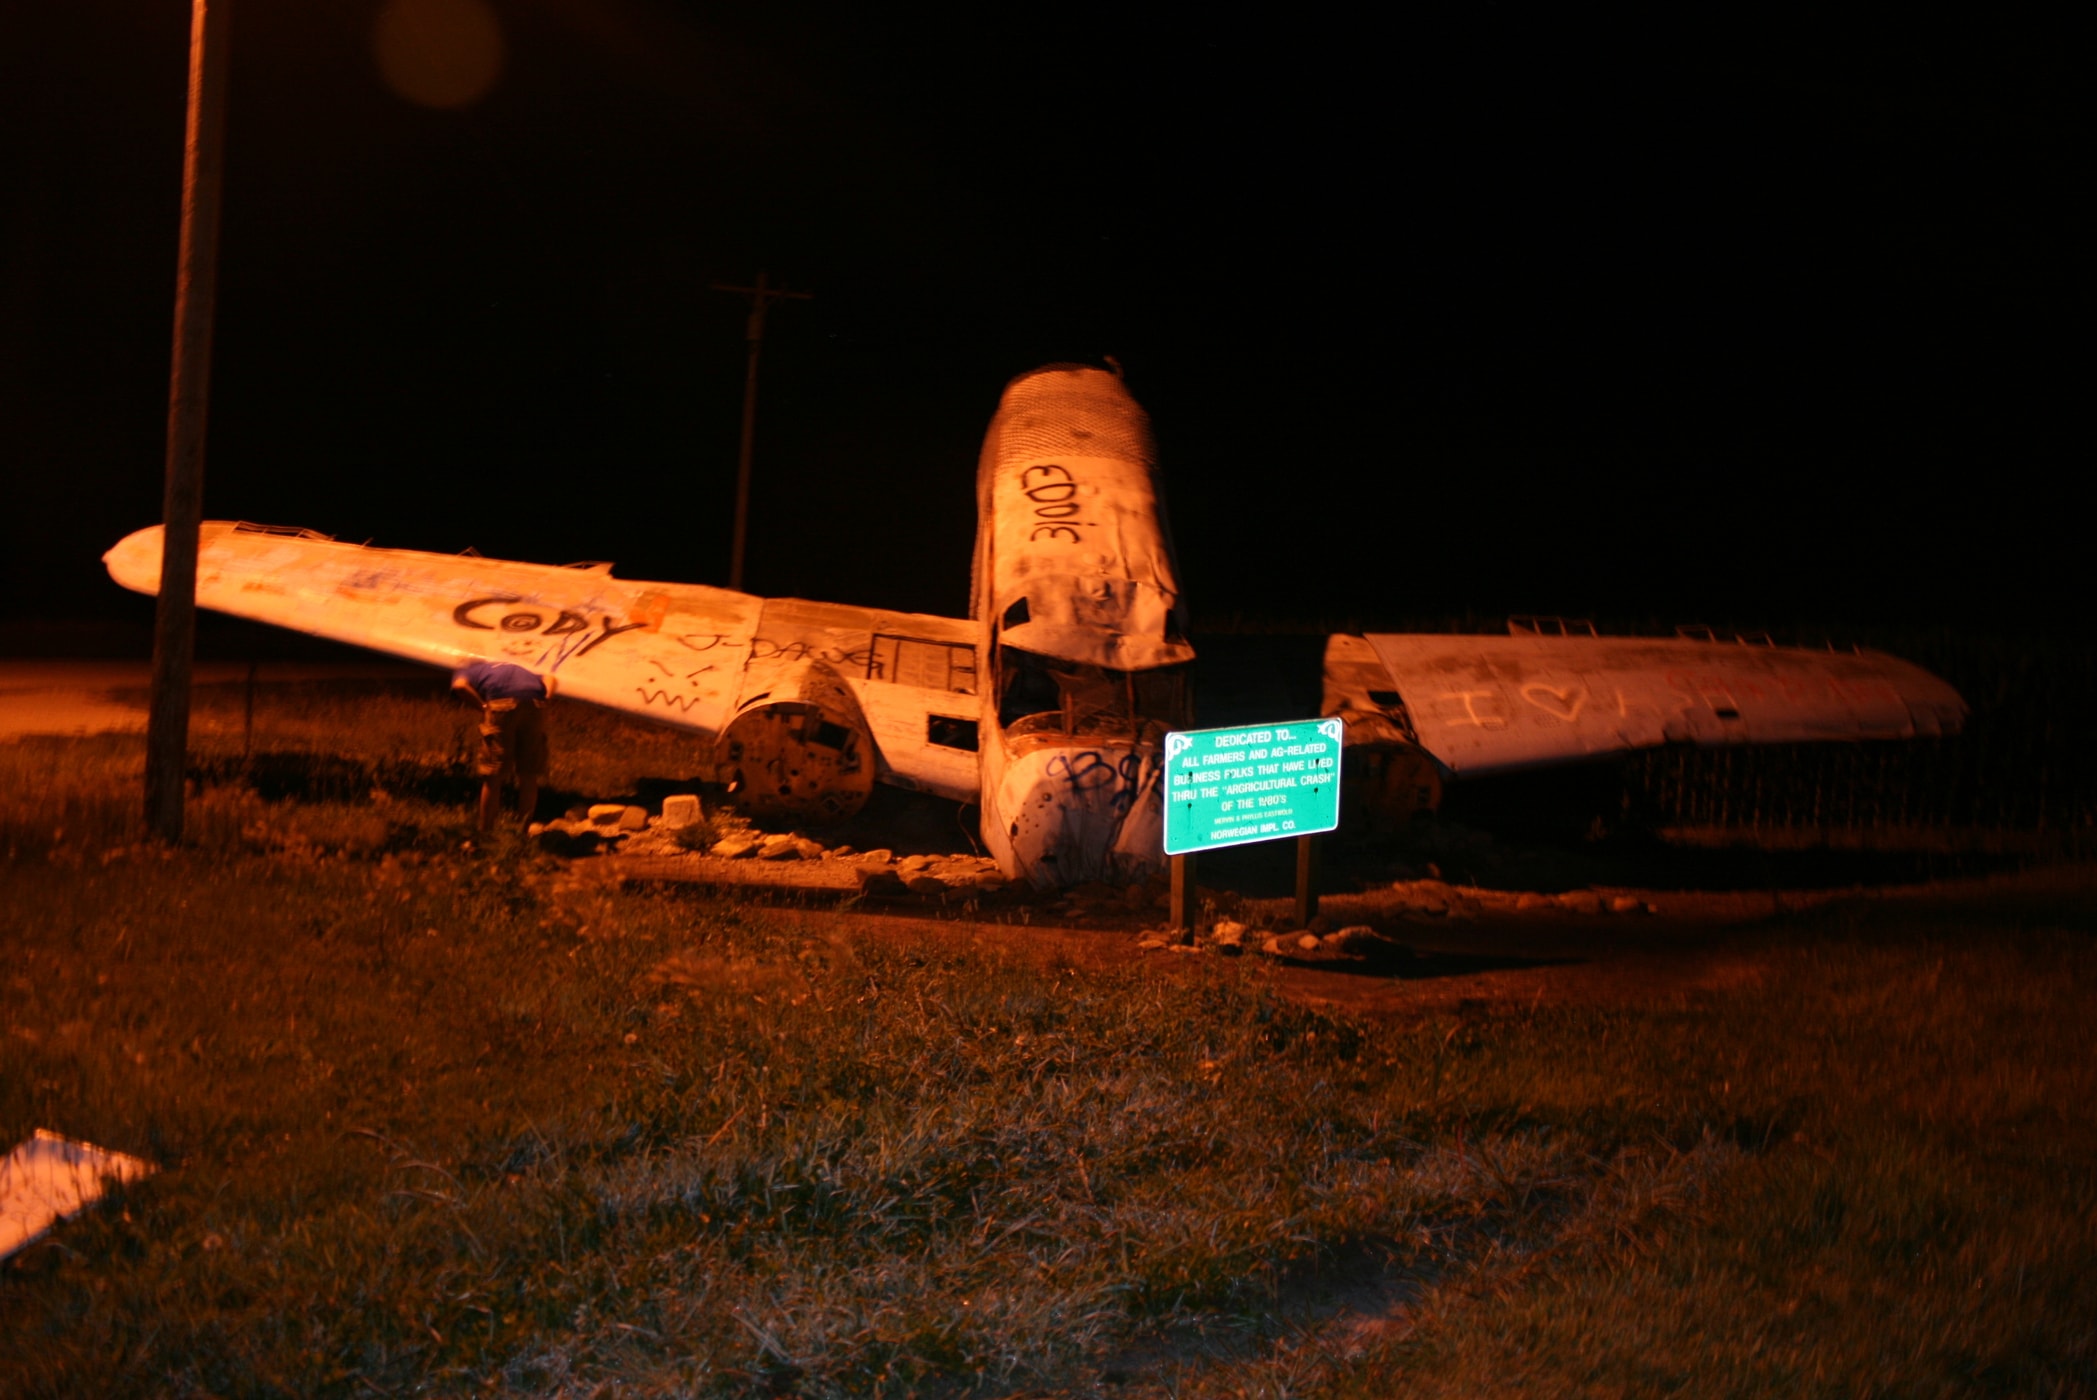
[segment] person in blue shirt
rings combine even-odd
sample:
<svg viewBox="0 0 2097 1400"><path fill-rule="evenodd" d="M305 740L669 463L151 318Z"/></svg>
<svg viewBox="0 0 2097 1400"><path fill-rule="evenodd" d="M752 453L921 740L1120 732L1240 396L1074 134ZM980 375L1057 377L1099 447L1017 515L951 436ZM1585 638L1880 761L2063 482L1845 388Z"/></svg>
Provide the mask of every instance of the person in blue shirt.
<svg viewBox="0 0 2097 1400"><path fill-rule="evenodd" d="M481 747L476 770L483 780L478 809L479 828L492 833L499 813L505 777L515 776L522 822L529 823L536 807L539 783L547 768L549 751L542 711L554 694L555 680L510 663L475 660L459 667L453 674L452 689L482 706Z"/></svg>

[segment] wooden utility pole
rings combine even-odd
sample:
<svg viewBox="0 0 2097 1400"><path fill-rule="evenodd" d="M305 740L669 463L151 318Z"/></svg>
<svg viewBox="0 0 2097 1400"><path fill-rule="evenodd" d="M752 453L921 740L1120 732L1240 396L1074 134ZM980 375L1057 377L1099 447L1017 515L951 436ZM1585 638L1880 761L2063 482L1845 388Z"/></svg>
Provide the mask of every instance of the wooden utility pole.
<svg viewBox="0 0 2097 1400"><path fill-rule="evenodd" d="M181 840L194 647L196 573L201 515L201 490L215 296L215 279L222 180L230 0L193 0L184 169L165 468L162 553L156 613L144 790L146 820L150 833L169 843Z"/></svg>
<svg viewBox="0 0 2097 1400"><path fill-rule="evenodd" d="M748 503L751 480L758 375L766 312L771 301L786 299L812 299L812 294L771 287L766 273L760 271L754 286L746 287L715 283L713 289L748 296L752 304L746 323L747 363L732 541L729 588L742 589L746 543Z"/></svg>

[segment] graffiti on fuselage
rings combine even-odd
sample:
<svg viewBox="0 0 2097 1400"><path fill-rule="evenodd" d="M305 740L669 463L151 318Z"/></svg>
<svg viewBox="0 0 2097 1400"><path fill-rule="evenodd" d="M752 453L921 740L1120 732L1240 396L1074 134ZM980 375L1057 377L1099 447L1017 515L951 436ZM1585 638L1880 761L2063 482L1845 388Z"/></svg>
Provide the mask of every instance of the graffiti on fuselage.
<svg viewBox="0 0 2097 1400"><path fill-rule="evenodd" d="M724 633L681 634L677 639L685 648L705 654L718 649L747 648L749 660L755 662L779 661L788 663L811 660L848 668L855 674L867 674L872 662L872 647L849 648L825 645L803 639L775 640L758 635L745 644Z"/></svg>
<svg viewBox="0 0 2097 1400"><path fill-rule="evenodd" d="M1097 522L1077 519L1086 509L1078 503L1080 486L1067 468L1059 464L1043 463L1026 467L1019 475L1019 489L1026 498L1036 521L1027 537L1031 541L1058 540L1072 544L1083 543L1081 529L1093 527Z"/></svg>
<svg viewBox="0 0 2097 1400"><path fill-rule="evenodd" d="M822 645L799 639L779 643L759 636L751 641L751 660L756 661L775 660L789 662L811 660L852 668L863 674L871 662L871 648L848 649Z"/></svg>
<svg viewBox="0 0 2097 1400"><path fill-rule="evenodd" d="M698 694L679 695L662 688L653 688L638 686L635 691L644 705L657 705L687 713L705 701L706 697Z"/></svg>
<svg viewBox="0 0 2097 1400"><path fill-rule="evenodd" d="M617 635L650 626L646 620L615 623L609 615L593 616L568 609L545 609L533 604L496 614L497 606L525 603L519 595L492 595L466 600L452 610L453 622L464 628L497 632L506 638L501 650L510 656L531 657L536 670L557 671L567 660L586 654Z"/></svg>
<svg viewBox="0 0 2097 1400"><path fill-rule="evenodd" d="M650 683L637 686L636 691L644 705L659 706L688 713L707 699L706 691L710 683L702 678L721 670L718 666L710 663L682 672L654 657L648 657L645 663L656 673L643 679Z"/></svg>
<svg viewBox="0 0 2097 1400"><path fill-rule="evenodd" d="M1120 755L1118 760L1095 749L1055 754L1043 770L1048 778L1062 780L1074 794L1102 794L1116 813L1126 813L1132 805L1139 789L1142 770L1142 755L1133 752Z"/></svg>
<svg viewBox="0 0 2097 1400"><path fill-rule="evenodd" d="M348 574L340 584L341 589L362 592L382 592L391 593L414 590L416 585L424 582L421 576L406 569L389 567L358 569Z"/></svg>
<svg viewBox="0 0 2097 1400"><path fill-rule="evenodd" d="M677 635L676 639L681 645L695 652L708 652L723 647L735 648L744 644L730 639L728 633L716 633L690 633Z"/></svg>

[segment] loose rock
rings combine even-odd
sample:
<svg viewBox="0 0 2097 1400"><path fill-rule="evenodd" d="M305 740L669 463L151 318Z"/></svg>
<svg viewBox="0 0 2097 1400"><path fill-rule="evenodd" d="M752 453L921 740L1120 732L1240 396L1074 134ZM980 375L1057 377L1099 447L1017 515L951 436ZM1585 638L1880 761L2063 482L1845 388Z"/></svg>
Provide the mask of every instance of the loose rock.
<svg viewBox="0 0 2097 1400"><path fill-rule="evenodd" d="M702 820L703 814L699 797L691 794L678 794L665 797L662 806L661 819L664 827L674 831L698 824Z"/></svg>
<svg viewBox="0 0 2097 1400"><path fill-rule="evenodd" d="M1336 947L1342 952L1356 956L1388 956L1410 951L1403 944L1369 925L1354 925L1337 931L1326 940L1327 944Z"/></svg>
<svg viewBox="0 0 2097 1400"><path fill-rule="evenodd" d="M713 856L726 859L738 859L751 857L758 850L759 842L755 836L739 835L725 838L713 845L708 853Z"/></svg>

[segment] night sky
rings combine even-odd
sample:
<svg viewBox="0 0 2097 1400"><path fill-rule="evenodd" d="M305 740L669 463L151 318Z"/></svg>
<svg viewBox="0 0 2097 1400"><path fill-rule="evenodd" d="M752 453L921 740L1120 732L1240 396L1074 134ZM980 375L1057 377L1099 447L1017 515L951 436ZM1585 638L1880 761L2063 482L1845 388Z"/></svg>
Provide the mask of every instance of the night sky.
<svg viewBox="0 0 2097 1400"><path fill-rule="evenodd" d="M1682 12L1638 19L1494 5L1157 13L1101 7L1000 7L963 22L940 10L656 0L418 0L493 13L502 65L477 101L429 107L400 96L377 59L381 0L247 0L234 14L227 189L204 511L389 545L543 560L614 559L622 577L725 583L743 367L743 302L709 289L760 271L817 297L775 309L766 348L747 586L757 592L964 614L977 446L1003 383L1044 362L1117 358L1155 423L1193 618L1402 622L1541 611L1630 621L2087 626L2078 481L2088 474L2089 176L2066 36L1979 14L1863 23ZM102 573L99 553L159 514L188 31L187 0L74 0L10 7L0 85L12 169L0 189L0 474L7 490L0 620L122 619L150 612Z"/></svg>

